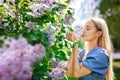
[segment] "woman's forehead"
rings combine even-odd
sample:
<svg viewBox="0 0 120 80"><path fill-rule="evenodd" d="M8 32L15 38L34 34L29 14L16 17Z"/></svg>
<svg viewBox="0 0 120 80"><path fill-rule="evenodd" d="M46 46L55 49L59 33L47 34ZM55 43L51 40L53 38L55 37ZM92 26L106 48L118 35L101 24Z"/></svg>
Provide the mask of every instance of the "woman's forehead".
<svg viewBox="0 0 120 80"><path fill-rule="evenodd" d="M86 22L88 23L85 24L85 27L95 27L95 24L90 20Z"/></svg>

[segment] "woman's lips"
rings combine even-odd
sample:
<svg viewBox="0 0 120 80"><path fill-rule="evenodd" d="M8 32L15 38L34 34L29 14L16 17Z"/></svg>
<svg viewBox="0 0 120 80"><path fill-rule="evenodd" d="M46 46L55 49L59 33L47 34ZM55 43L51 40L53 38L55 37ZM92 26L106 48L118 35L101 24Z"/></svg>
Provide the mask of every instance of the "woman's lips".
<svg viewBox="0 0 120 80"><path fill-rule="evenodd" d="M85 34L82 34L81 37L85 37Z"/></svg>

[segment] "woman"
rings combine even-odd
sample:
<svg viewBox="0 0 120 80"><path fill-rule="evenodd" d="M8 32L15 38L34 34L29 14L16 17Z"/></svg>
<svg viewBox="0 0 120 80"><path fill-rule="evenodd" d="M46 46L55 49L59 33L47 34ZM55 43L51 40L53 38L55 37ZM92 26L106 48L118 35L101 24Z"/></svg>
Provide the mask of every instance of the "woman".
<svg viewBox="0 0 120 80"><path fill-rule="evenodd" d="M66 75L68 76L72 76L78 78L80 79L78 80L109 80L113 80L113 76L112 59L112 45L110 40L108 28L105 21L103 19L99 18L90 18L86 24L83 30L82 36L81 36L83 41L84 39L85 43L85 48L79 55L78 52L78 45L76 44L72 50L72 52L69 59L67 64ZM67 39L71 41L77 40L73 32L68 32L67 35Z"/></svg>

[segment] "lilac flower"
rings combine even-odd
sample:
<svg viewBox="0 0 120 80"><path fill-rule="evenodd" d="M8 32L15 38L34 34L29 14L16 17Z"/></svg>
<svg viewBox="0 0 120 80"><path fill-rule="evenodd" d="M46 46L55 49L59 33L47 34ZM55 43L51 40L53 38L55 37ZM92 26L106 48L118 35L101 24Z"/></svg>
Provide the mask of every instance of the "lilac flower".
<svg viewBox="0 0 120 80"><path fill-rule="evenodd" d="M5 0L0 0L0 5L3 5L4 1Z"/></svg>
<svg viewBox="0 0 120 80"><path fill-rule="evenodd" d="M64 75L64 70L67 64L67 62L66 61L62 61L59 63L58 64L55 68L53 68L51 72L48 72L49 76L53 79L51 80L59 80L63 78L65 74Z"/></svg>
<svg viewBox="0 0 120 80"><path fill-rule="evenodd" d="M55 44L54 43L56 40L56 38L54 34L49 34L48 37L49 43L51 46Z"/></svg>
<svg viewBox="0 0 120 80"><path fill-rule="evenodd" d="M40 3L46 4L46 5L50 6L58 0L40 0Z"/></svg>
<svg viewBox="0 0 120 80"><path fill-rule="evenodd" d="M81 39L81 35L83 31L83 27L84 26L80 25L79 21L74 21L74 23L72 25L75 35L79 41Z"/></svg>
<svg viewBox="0 0 120 80"><path fill-rule="evenodd" d="M47 34L48 32L48 38L50 46L54 45L54 43L56 40L56 38L53 31L55 31L50 27L49 26L48 30Z"/></svg>
<svg viewBox="0 0 120 80"><path fill-rule="evenodd" d="M37 23L29 21L30 22L26 22L25 26L29 28L29 29L33 29L36 24L37 26Z"/></svg>
<svg viewBox="0 0 120 80"><path fill-rule="evenodd" d="M42 45L38 44L33 47L33 52L37 54L34 56L36 60L37 59L41 59L44 55L45 57L45 49Z"/></svg>
<svg viewBox="0 0 120 80"><path fill-rule="evenodd" d="M3 45L1 49L0 47L0 80L27 80L31 79L32 75L32 73L31 68L35 61L36 62L38 60L39 60L45 55L45 51L44 47L40 44L38 44L34 46L33 46L29 44L28 43L26 39L22 37L18 37L20 38L17 40L16 40L12 38L8 38L5 40Z"/></svg>
<svg viewBox="0 0 120 80"><path fill-rule="evenodd" d="M49 10L49 6L46 5L42 3L38 4L34 4L29 7L32 11L34 15L34 17L39 17L43 15L43 11L47 10L48 8Z"/></svg>
<svg viewBox="0 0 120 80"><path fill-rule="evenodd" d="M72 16L72 15L68 14L64 19L66 25L67 24L71 25L73 23L74 19Z"/></svg>
<svg viewBox="0 0 120 80"><path fill-rule="evenodd" d="M4 6L6 7L6 11L8 14L9 15L15 18L15 15L13 7L11 7L8 5Z"/></svg>
<svg viewBox="0 0 120 80"><path fill-rule="evenodd" d="M15 3L15 0L5 0L8 2Z"/></svg>
<svg viewBox="0 0 120 80"><path fill-rule="evenodd" d="M76 27L75 31L74 29L75 34L78 39L81 39L82 32L83 28L79 26L77 27Z"/></svg>

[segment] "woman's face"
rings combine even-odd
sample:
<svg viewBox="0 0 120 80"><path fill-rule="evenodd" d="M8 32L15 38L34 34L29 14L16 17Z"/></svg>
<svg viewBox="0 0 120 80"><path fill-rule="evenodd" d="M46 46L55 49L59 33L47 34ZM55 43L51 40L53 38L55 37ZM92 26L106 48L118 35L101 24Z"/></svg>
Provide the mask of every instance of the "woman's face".
<svg viewBox="0 0 120 80"><path fill-rule="evenodd" d="M97 31L97 30L94 23L90 20L89 20L84 27L83 32L81 36L84 41L91 41L97 39L99 37L100 31Z"/></svg>

